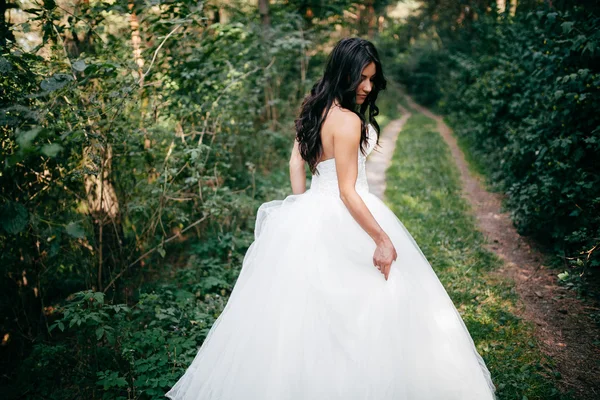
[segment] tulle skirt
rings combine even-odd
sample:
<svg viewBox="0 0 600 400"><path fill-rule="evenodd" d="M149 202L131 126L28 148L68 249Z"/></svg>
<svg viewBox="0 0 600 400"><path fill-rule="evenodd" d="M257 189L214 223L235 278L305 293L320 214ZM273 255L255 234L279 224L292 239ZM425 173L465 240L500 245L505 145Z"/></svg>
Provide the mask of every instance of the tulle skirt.
<svg viewBox="0 0 600 400"><path fill-rule="evenodd" d="M453 303L417 244L401 222L379 198L368 192L360 194L372 214L391 239L398 253L387 280L372 263L375 243L354 219L339 197L308 190L304 193L265 203L258 209L254 241L246 253L241 271L225 309L214 324L192 363L166 396L177 400L494 400L494 387L490 375Z"/></svg>

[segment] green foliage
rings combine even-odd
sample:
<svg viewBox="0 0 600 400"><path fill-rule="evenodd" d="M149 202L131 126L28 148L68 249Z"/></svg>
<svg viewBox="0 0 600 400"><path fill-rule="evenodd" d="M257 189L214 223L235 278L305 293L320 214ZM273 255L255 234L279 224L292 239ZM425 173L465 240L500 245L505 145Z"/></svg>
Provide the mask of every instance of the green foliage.
<svg viewBox="0 0 600 400"><path fill-rule="evenodd" d="M59 311L63 316L50 326L49 330L61 344L54 346L44 343L35 346L32 354L38 358L34 361L31 357L21 367L24 380L20 385L33 394L31 398L61 398L64 394L49 397L45 394L49 387L77 383L78 396L94 396L98 390L102 398L110 399L129 398L160 398L179 375L181 369L190 363L213 323L222 311L226 298L218 294L205 295L172 285L163 285L153 292L140 294L138 302L132 307L122 304L106 304L102 293L89 291L77 292ZM72 370L72 374L65 374L50 386L48 374L42 367L59 364L65 373ZM31 382L31 374L42 379Z"/></svg>
<svg viewBox="0 0 600 400"><path fill-rule="evenodd" d="M327 5L307 3L301 14L289 3L271 3L270 26L263 26L255 4L237 1L222 3L184 0L158 3L120 2L81 3L69 11L53 1L30 5L28 22L12 27L19 42L8 41L0 54L0 146L3 162L0 172L0 334L4 341L0 348L1 388L7 398L55 399L76 398L128 399L160 398L189 364L225 304L253 237L255 212L261 202L290 194L287 163L294 133L293 121L302 98L322 69L324 53L307 50L314 42L327 48L332 21L351 27L343 10L354 10L357 4L343 1ZM382 12L387 1L378 1L362 22ZM41 41L38 48L20 48L32 35Z"/></svg>
<svg viewBox="0 0 600 400"><path fill-rule="evenodd" d="M570 398L560 394L552 382L555 371L550 359L544 356L532 332L532 327L517 315L517 297L513 290L514 283L503 279L494 270L503 263L492 253L484 249L485 239L476 227L476 223L466 200L462 198L460 176L448 148L436 129L435 121L417 113L409 119L399 136L392 164L387 171L386 201L414 237L458 309L476 345L478 351L485 360L496 386L499 400L545 399L565 400Z"/></svg>
<svg viewBox="0 0 600 400"><path fill-rule="evenodd" d="M256 208L263 200L287 193L287 160L293 138L293 116L309 82L304 64L297 62L314 36L302 29L302 17L281 7L273 12L270 33L275 40L265 41L255 7L234 3L228 11L228 22L214 22L215 14L205 3L180 1L149 8L140 3L130 10L120 2L79 6L76 24L67 11L47 2L26 11L42 26L38 33L49 57L42 58L11 43L0 53L0 146L3 162L0 173L0 316L0 333L7 342L2 350L0 385L9 398L55 399L74 398L159 398L176 379L193 356L221 310L237 276L245 250L252 240ZM140 56L135 56L131 38L141 36ZM139 29L128 23L134 10Z"/></svg>
<svg viewBox="0 0 600 400"><path fill-rule="evenodd" d="M442 36L438 42L417 40L411 50L395 59L400 65L394 72L421 103L434 106L446 114L460 141L480 170L485 172L497 188L507 194L506 204L520 233L532 236L567 261L572 268L586 269L600 266L600 181L600 128L600 73L598 60L600 44L600 18L586 8L564 6L562 10L534 7L532 11L519 13L514 17L483 13L457 36Z"/></svg>
<svg viewBox="0 0 600 400"><path fill-rule="evenodd" d="M148 284L130 302L134 305L106 303L104 293L87 290L73 294L64 305L54 312L59 317L48 327L52 339L35 346L31 355L20 367L18 376L22 378L15 389L32 393L31 398L64 398L71 384L77 383L77 396L111 399L130 398L160 398L188 367L215 321L221 313L238 274L244 254L253 237L252 232L244 232L234 236L229 233L200 242L193 246L186 265L175 269L167 269L163 277ZM63 375L51 374L43 367L60 364ZM54 387L62 388L55 395L47 391ZM41 378L32 382L32 376Z"/></svg>

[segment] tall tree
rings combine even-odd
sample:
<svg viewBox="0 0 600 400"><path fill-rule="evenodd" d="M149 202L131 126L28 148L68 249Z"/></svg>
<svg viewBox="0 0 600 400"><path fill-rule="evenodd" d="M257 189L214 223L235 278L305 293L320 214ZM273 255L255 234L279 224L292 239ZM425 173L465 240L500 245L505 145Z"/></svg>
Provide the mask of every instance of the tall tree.
<svg viewBox="0 0 600 400"><path fill-rule="evenodd" d="M258 0L258 5L259 13L261 17L261 21L264 28L268 28L270 25L269 4L269 0Z"/></svg>

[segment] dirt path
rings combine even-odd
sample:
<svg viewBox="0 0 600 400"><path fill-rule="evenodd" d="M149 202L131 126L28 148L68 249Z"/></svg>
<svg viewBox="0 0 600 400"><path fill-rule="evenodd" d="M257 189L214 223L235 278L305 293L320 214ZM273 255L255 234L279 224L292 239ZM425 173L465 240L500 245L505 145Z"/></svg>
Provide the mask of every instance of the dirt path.
<svg viewBox="0 0 600 400"><path fill-rule="evenodd" d="M589 317L589 307L579 301L571 291L557 285L556 280L557 271L548 269L544 264L544 257L530 241L518 234L507 212L501 212L502 194L487 192L478 179L471 174L463 155L450 129L441 118L407 97L408 103L411 108L435 120L440 134L448 145L460 171L463 187L463 194L472 205L481 232L483 232L488 242L487 248L501 257L504 261L504 266L496 273L513 278L517 292L522 302L521 317L534 323L534 333L541 343L542 350L556 362L556 369L563 375L556 383L565 392L571 390L582 400L600 399L600 351L597 344L600 340L600 334Z"/></svg>
<svg viewBox="0 0 600 400"><path fill-rule="evenodd" d="M379 140L379 144L371 153L367 159L367 178L369 186L369 190L378 197L383 200L386 186L385 173L392 159L397 138L404 125L411 115L410 111L399 105L398 106L402 116L398 119L390 121L385 127L381 133Z"/></svg>

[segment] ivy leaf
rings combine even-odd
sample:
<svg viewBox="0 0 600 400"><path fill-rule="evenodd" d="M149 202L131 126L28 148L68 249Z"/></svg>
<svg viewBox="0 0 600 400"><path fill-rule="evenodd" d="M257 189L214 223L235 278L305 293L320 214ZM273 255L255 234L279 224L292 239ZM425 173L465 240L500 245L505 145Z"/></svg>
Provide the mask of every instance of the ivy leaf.
<svg viewBox="0 0 600 400"><path fill-rule="evenodd" d="M26 208L22 204L14 202L6 203L0 212L0 226L9 234L18 234L24 230L28 223L28 213Z"/></svg>

